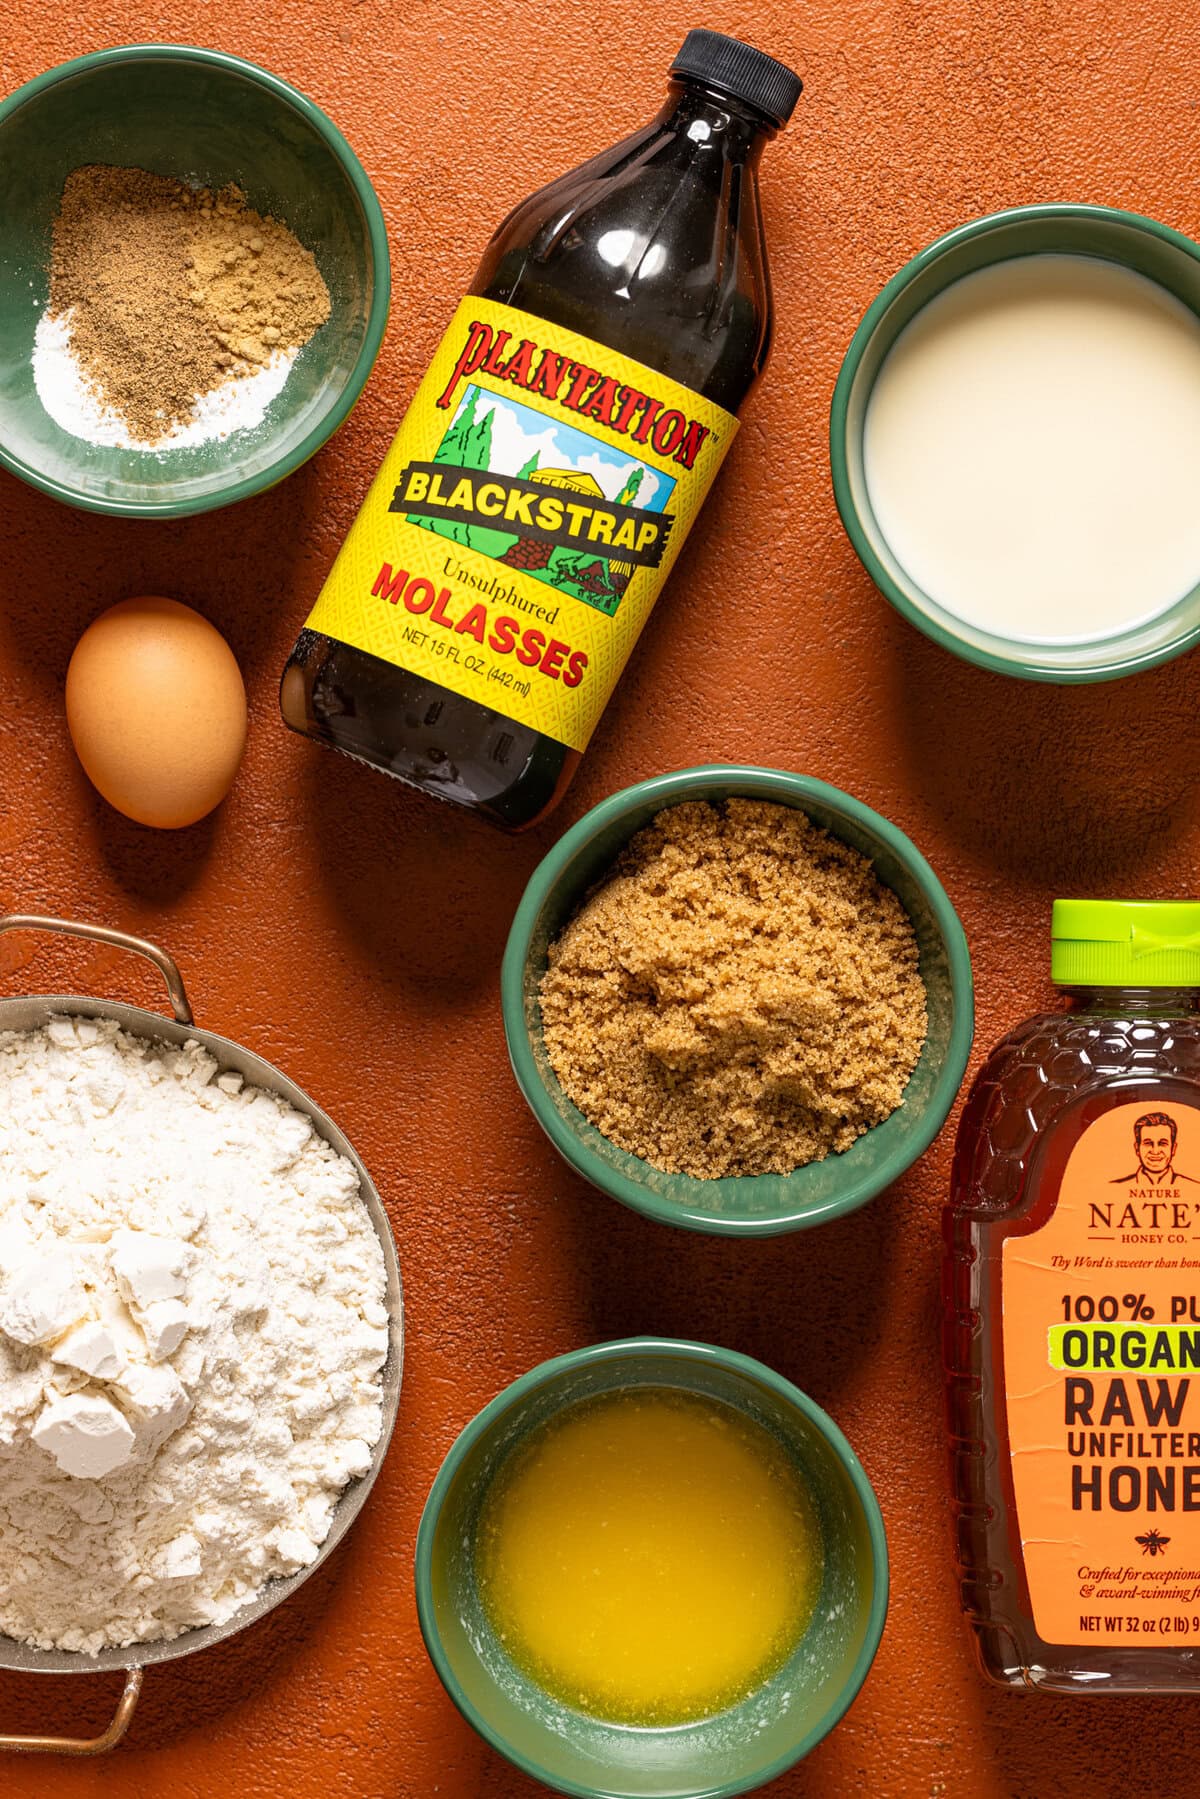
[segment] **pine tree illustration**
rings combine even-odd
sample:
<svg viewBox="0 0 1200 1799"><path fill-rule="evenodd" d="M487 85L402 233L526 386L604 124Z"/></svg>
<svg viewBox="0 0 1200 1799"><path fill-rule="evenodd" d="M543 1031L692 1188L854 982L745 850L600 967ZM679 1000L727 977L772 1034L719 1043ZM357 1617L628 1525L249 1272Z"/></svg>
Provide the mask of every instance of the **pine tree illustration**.
<svg viewBox="0 0 1200 1799"><path fill-rule="evenodd" d="M465 406L443 439L433 458L435 463L486 471L490 467L493 413L490 407L481 419L477 417L478 388L471 386ZM469 547L472 543L472 527L463 521L451 519L432 519L412 515L409 521Z"/></svg>
<svg viewBox="0 0 1200 1799"><path fill-rule="evenodd" d="M465 459L464 454L472 433L476 428L476 412L479 390L473 385L468 391L466 404L447 432L434 456L435 461L447 463L462 463Z"/></svg>
<svg viewBox="0 0 1200 1799"><path fill-rule="evenodd" d="M491 444L494 413L490 408L482 419L473 425L468 445L469 459L464 458L466 466L485 470L491 467Z"/></svg>

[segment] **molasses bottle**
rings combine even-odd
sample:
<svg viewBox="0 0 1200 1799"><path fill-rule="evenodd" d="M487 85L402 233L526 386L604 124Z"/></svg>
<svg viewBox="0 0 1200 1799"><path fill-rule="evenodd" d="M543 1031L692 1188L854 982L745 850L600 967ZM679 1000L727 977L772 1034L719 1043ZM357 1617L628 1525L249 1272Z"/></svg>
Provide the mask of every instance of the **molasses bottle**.
<svg viewBox="0 0 1200 1799"><path fill-rule="evenodd" d="M287 725L515 831L536 822L559 800L736 431L736 412L765 363L771 334L771 303L757 183L761 148L790 117L802 83L778 61L717 32L691 31L673 63L668 101L645 128L522 202L497 230L283 672L280 704Z"/></svg>
<svg viewBox="0 0 1200 1799"><path fill-rule="evenodd" d="M974 1083L958 1129L951 1200L945 1214L945 1355L961 1594L986 1674L1002 1685L1061 1693L1200 1692L1200 904L1071 900L1054 904L1052 973L1071 1003L1018 1026L993 1050Z"/></svg>

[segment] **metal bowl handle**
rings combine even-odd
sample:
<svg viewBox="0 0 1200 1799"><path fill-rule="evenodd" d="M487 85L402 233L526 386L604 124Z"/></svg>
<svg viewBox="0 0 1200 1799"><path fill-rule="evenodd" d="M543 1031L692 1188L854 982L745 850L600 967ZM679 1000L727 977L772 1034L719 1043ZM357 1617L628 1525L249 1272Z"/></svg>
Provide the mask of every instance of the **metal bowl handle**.
<svg viewBox="0 0 1200 1799"><path fill-rule="evenodd" d="M179 969L173 959L163 950L147 940L107 927L40 915L9 915L0 918L0 933L15 930L45 931L79 937L132 952L150 961L163 976L176 1020L188 1027L194 1023L194 1017Z"/></svg>
<svg viewBox="0 0 1200 1799"><path fill-rule="evenodd" d="M111 1722L101 1734L92 1738L80 1738L53 1736L24 1736L0 1734L0 1752L60 1754L70 1756L93 1756L103 1754L115 1748L126 1734L136 1709L143 1681L143 1671L140 1667L127 1670L123 1692ZM3 927L12 921L4 920Z"/></svg>

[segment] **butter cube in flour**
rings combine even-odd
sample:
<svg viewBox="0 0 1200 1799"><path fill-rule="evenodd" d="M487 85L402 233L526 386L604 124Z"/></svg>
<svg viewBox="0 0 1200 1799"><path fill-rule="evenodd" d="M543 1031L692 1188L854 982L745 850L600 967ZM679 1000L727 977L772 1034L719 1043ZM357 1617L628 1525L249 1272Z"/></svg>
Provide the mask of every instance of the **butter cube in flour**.
<svg viewBox="0 0 1200 1799"><path fill-rule="evenodd" d="M98 1380L111 1380L120 1374L125 1365L125 1357L113 1332L101 1322L93 1320L79 1325L67 1333L51 1352L51 1360L75 1369Z"/></svg>
<svg viewBox="0 0 1200 1799"><path fill-rule="evenodd" d="M152 1454L187 1419L192 1409L192 1399L172 1368L166 1365L151 1366L131 1362L114 1385L125 1402L135 1428L138 1454Z"/></svg>
<svg viewBox="0 0 1200 1799"><path fill-rule="evenodd" d="M31 1346L53 1341L86 1316L89 1308L72 1260L39 1256L17 1267L0 1295L0 1330L18 1343Z"/></svg>
<svg viewBox="0 0 1200 1799"><path fill-rule="evenodd" d="M123 1228L114 1234L111 1264L121 1295L131 1307L146 1308L157 1302L181 1298L186 1290L184 1271L189 1251L187 1245L176 1238L159 1236Z"/></svg>
<svg viewBox="0 0 1200 1799"><path fill-rule="evenodd" d="M62 1473L79 1478L100 1479L114 1471L130 1459L135 1443L134 1433L120 1411L105 1397L75 1392L43 1406L31 1432L33 1441L53 1457Z"/></svg>
<svg viewBox="0 0 1200 1799"><path fill-rule="evenodd" d="M138 1322L145 1338L148 1353L153 1363L164 1361L175 1353L187 1332L189 1325L189 1315L186 1307L177 1300L169 1299L154 1302L138 1312Z"/></svg>

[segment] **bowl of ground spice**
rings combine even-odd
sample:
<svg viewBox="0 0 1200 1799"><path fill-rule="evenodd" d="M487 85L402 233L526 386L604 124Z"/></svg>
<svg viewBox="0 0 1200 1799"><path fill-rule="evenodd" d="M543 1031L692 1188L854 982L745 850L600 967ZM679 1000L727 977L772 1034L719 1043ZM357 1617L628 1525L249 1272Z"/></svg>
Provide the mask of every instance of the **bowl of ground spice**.
<svg viewBox="0 0 1200 1799"><path fill-rule="evenodd" d="M104 51L50 69L0 103L0 463L58 499L99 512L170 518L225 505L273 485L304 462L343 422L362 390L382 338L390 293L387 240L380 205L356 156L329 118L289 84L234 56L177 45L136 45Z"/></svg>
<svg viewBox="0 0 1200 1799"><path fill-rule="evenodd" d="M960 1087L973 1034L973 990L967 942L954 909L931 867L901 831L850 795L815 779L781 771L719 764L656 777L608 798L569 830L534 872L515 917L504 959L501 990L508 1048L518 1083L541 1126L570 1165L605 1193L658 1220L699 1231L754 1237L803 1228L846 1214L881 1192L922 1154L942 1127Z"/></svg>

